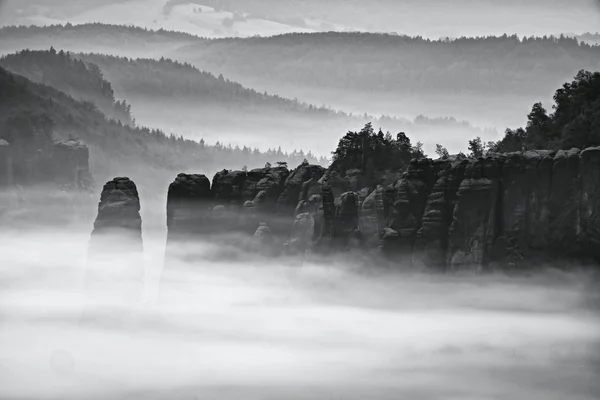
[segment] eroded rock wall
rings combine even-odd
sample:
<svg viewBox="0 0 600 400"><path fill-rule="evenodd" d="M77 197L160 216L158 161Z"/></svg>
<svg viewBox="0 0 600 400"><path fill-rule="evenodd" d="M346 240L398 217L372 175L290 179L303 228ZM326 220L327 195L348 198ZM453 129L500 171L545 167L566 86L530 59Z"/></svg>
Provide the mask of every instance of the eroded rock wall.
<svg viewBox="0 0 600 400"><path fill-rule="evenodd" d="M204 176L196 193L208 206L202 208L202 216L183 216L181 224L191 224L190 232L207 224L255 238L254 243L268 242L273 247L281 246L284 253L303 254L308 251L325 254L351 250L377 253L398 269L483 272L498 269L520 269L552 263L600 261L600 147L583 150L539 151L491 155L477 159L433 160L429 159L413 160L397 182L388 184L383 180L376 186L362 188L342 173L317 166L304 164L291 171L281 167L241 171L222 171L213 178L212 186ZM168 218L170 231L174 218Z"/></svg>

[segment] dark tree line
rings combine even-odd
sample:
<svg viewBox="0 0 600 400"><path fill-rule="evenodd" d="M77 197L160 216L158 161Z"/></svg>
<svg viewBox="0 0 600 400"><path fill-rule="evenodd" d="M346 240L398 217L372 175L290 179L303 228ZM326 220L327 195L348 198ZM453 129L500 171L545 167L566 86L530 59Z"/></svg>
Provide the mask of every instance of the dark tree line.
<svg viewBox="0 0 600 400"><path fill-rule="evenodd" d="M84 60L88 64L98 65L106 78L121 91L125 98L140 97L165 100L170 107L169 113L177 113L180 106L186 107L192 104L197 104L198 110L207 109L235 112L236 118L241 118L245 114L271 118L277 116L285 118L291 116L305 118L311 121L325 121L332 123L351 121L353 125L369 121L392 130L405 130L418 131L435 127L456 129L473 134L482 134L489 130L475 127L466 121L460 121L450 117L442 117L430 118L421 114L412 120L387 116L375 117L367 114L358 115L333 109L328 106L317 106L294 99L290 99L274 94L254 90L224 77L200 70L188 63L183 63L167 58L153 59L120 57L101 54L74 54L70 56Z"/></svg>
<svg viewBox="0 0 600 400"><path fill-rule="evenodd" d="M76 99L93 103L108 117L133 126L135 122L131 114L131 106L124 101L117 101L110 83L104 79L102 72L95 64L85 62L72 56L67 52L62 51L57 52L53 47L48 51L37 51L23 50L15 54L5 56L0 59L1 66L13 72L24 76L33 81L54 87L70 95Z"/></svg>
<svg viewBox="0 0 600 400"><path fill-rule="evenodd" d="M421 37L355 32L326 32L314 34L297 33L265 37L216 39L197 43L174 53L176 57L210 71L221 71L231 76L264 79L302 86L332 88L373 92L401 92L405 94L445 93L449 94L544 95L549 88L582 68L595 68L600 61L600 46L593 46L568 36L521 37L511 35L432 40Z"/></svg>
<svg viewBox="0 0 600 400"><path fill-rule="evenodd" d="M260 38L205 39L182 33L132 27L95 24L40 27L9 27L0 29L0 47L13 50L40 45L67 48L74 51L98 51L139 56L150 51L191 63L205 70L237 77L244 76L294 84L366 91L401 91L406 94L441 93L547 95L547 89L568 78L582 68L592 70L600 63L600 46L593 46L565 36L521 37L510 35L432 40L421 37L373 33L329 32L314 34L291 34Z"/></svg>
<svg viewBox="0 0 600 400"><path fill-rule="evenodd" d="M582 149L600 145L600 72L593 72L580 70L571 82L566 83L556 91L553 98L555 103L552 107L553 112L549 113L540 102L535 103L527 117L528 121L525 127L520 127L516 129L506 129L504 138L496 142L483 143L480 136L468 141L468 156L476 158L484 156L489 153L505 153L532 150L568 150L574 148ZM437 143L436 154L441 158L446 158L450 156L446 148Z"/></svg>
<svg viewBox="0 0 600 400"><path fill-rule="evenodd" d="M143 166L148 170L175 171L179 172L196 168L200 171L234 165L263 166L266 162L287 161L291 164L299 159L298 152L290 154L272 150L266 153L258 150L242 149L224 145L210 146L201 141L188 140L181 136L167 135L160 130L141 127L132 127L106 117L93 103L78 101L52 87L32 82L21 76L13 74L0 67L0 138L30 154L43 147L44 140L78 138L91 148L92 173L104 176L117 173L127 166ZM312 153L302 155L312 163L323 162L312 155Z"/></svg>
<svg viewBox="0 0 600 400"><path fill-rule="evenodd" d="M332 168L344 176L351 170L359 169L366 182L375 183L388 171L399 171L404 169L411 159L425 157L420 142L413 146L410 140L403 131L394 137L388 132L384 134L382 130L375 132L371 123L367 123L359 132L350 131L342 138L333 154Z"/></svg>
<svg viewBox="0 0 600 400"><path fill-rule="evenodd" d="M600 72L593 72L582 70L574 78L572 82L566 83L555 92L554 99L553 112L549 113L540 103L535 103L528 115L528 121L526 127L506 130L504 138L491 146L490 151L506 152L536 149L558 149L583 148L600 145Z"/></svg>

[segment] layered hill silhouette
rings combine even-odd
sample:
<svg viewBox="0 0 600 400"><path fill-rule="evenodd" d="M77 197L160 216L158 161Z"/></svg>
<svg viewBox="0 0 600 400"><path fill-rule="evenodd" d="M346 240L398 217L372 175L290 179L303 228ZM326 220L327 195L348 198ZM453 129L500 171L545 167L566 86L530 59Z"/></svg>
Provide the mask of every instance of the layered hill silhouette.
<svg viewBox="0 0 600 400"><path fill-rule="evenodd" d="M264 152L246 147L238 148L222 145L210 146L201 141L187 140L180 136L167 135L160 130L140 127L131 127L113 119L109 119L90 101L79 101L59 90L50 86L33 82L24 77L0 68L0 120L2 139L10 144L15 141L14 135L25 135L22 139L29 140L30 136L14 129L11 121L17 120L24 121L26 126L32 126L31 121L46 121L43 125L58 139L80 139L90 147L90 165L92 173L97 180L105 180L107 176L126 174L139 177L144 180L146 184L163 179L170 179L174 171L198 168L217 170L226 162L252 166L263 165L268 161L298 162L305 158L318 162L312 155L298 152L289 154L274 150ZM91 82L86 76L90 69L80 69L81 82ZM56 57L68 57L57 53Z"/></svg>
<svg viewBox="0 0 600 400"><path fill-rule="evenodd" d="M24 49L37 50L46 50L52 46L58 49L74 52L96 52L131 57L160 57L180 46L188 45L205 39L185 33L165 30L151 30L139 27L96 23L77 25L67 23L63 25L27 26L8 26L0 28L0 51L4 54L10 54Z"/></svg>
<svg viewBox="0 0 600 400"><path fill-rule="evenodd" d="M127 125L134 125L129 106L125 101L116 101L110 82L106 81L96 65L78 60L63 52L58 53L52 48L44 56L39 52L25 50L15 54L0 58L0 65L9 70L20 74L33 81L42 83L60 90L76 99L93 103L108 117L119 121Z"/></svg>
<svg viewBox="0 0 600 400"><path fill-rule="evenodd" d="M210 71L219 70L237 80L264 79L289 84L367 91L397 91L412 93L446 93L482 95L489 94L515 94L546 95L549 87L555 87L583 68L592 69L600 59L600 47L592 46L568 37L520 38L516 36L461 38L453 40L430 40L419 37L398 36L385 34L328 32L315 34L289 34L266 38L224 39L200 42L175 51L173 57L190 62L199 67Z"/></svg>
<svg viewBox="0 0 600 400"><path fill-rule="evenodd" d="M358 114L387 115L411 119L418 115L453 117L482 127L489 126L501 130L524 122L523 118L533 101L552 101L552 89L569 79L581 69L594 69L600 60L600 48L580 43L572 37L525 38L505 35L499 36L437 40L389 34L331 32L310 34L293 34L262 38L238 38L211 40L182 33L102 24L72 25L68 24L44 27L8 27L0 29L0 53L9 54L26 48L46 50L52 46L65 51L108 54L132 58L168 58L191 65L216 76L222 74L229 79L256 90L319 105L325 104L337 109ZM488 135L484 140L497 140L499 135Z"/></svg>
<svg viewBox="0 0 600 400"><path fill-rule="evenodd" d="M492 94L502 93L544 95L582 69L593 69L600 59L600 47L589 45L571 37L519 37L511 35L432 40L418 37L384 34L351 32L297 33L269 37L206 39L182 33L112 25L96 24L74 25L69 24L43 27L5 27L0 30L0 51L5 54L25 49L47 49L51 46L74 52L95 52L128 57L168 57L181 62L188 62L201 69L216 74L222 73L235 81L246 82L268 80L279 83L374 91Z"/></svg>
<svg viewBox="0 0 600 400"><path fill-rule="evenodd" d="M40 82L40 69L47 72L60 61L55 58L83 61L94 75L101 74L103 79L110 84L118 99L125 99L130 105L125 106L138 123L171 132L176 132L197 140L204 139L211 143L227 141L234 144L265 149L277 145L290 152L311 145L314 152L320 156L328 156L340 135L356 126L371 122L376 126L395 133L403 131L423 142L432 149L434 142L427 137L443 128L444 132L464 138L497 134L496 132L478 128L465 121L459 121L450 117L429 118L421 114L412 119L391 117L376 117L365 114L355 115L322 106L317 106L251 89L223 77L199 70L188 63L182 63L169 59L137 59L97 54L69 54L52 51L26 51L6 56L0 65L12 66L14 71ZM58 88L66 90L68 85L74 78L69 78ZM62 79L63 71L56 71L57 79ZM81 99L89 99L84 94Z"/></svg>

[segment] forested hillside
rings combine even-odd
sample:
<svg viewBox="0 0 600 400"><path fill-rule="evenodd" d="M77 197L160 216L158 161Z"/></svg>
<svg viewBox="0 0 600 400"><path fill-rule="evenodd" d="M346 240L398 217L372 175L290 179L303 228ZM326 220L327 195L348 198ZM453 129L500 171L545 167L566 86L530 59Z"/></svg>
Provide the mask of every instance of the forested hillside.
<svg viewBox="0 0 600 400"><path fill-rule="evenodd" d="M211 142L229 140L240 145L244 144L263 148L274 143L289 150L307 147L308 143L321 155L329 155L340 134L357 126L370 122L375 126L394 132L404 131L417 140L427 143L429 134L439 130L464 137L479 135L496 135L495 131L482 129L451 117L438 117L432 118L422 115L410 119L385 116L377 117L364 114L354 115L322 106L315 106L300 101L256 91L224 77L201 71L189 64L163 58L159 60L147 59L136 59L95 54L77 54L76 57L98 65L106 78L111 82L117 94L131 102L134 116L144 125L181 132L190 137L202 137Z"/></svg>
<svg viewBox="0 0 600 400"><path fill-rule="evenodd" d="M37 50L46 50L52 46L58 49L74 52L95 52L132 57L155 57L159 58L175 48L204 40L198 37L184 33L161 30L151 30L132 26L112 25L97 23L78 25L67 24L63 25L33 26L9 26L0 28L0 52L4 54L13 53L24 49Z"/></svg>
<svg viewBox="0 0 600 400"><path fill-rule="evenodd" d="M588 33L590 32L579 35L575 35L575 36L580 42L584 42L591 45L600 45L600 33Z"/></svg>
<svg viewBox="0 0 600 400"><path fill-rule="evenodd" d="M202 141L198 142L171 135L167 136L162 131L145 128L133 128L108 119L90 102L80 102L52 87L32 82L21 76L0 68L0 137L13 143L15 131L10 128L9 120L17 118L32 121L47 121L57 138L79 137L90 147L91 169L96 179L102 182L117 175L131 175L148 184L154 180L172 179L173 174L183 171L199 171L210 173L231 165L254 167L263 166L266 162L285 161L291 165L299 163L306 157L313 163L319 162L309 154L297 153L290 155L274 150L265 153L247 148L234 148L220 144L216 146L208 146Z"/></svg>
<svg viewBox="0 0 600 400"><path fill-rule="evenodd" d="M521 38L514 36L463 38L452 40L430 40L418 37L365 33L341 33L291 34L260 38L204 39L180 33L101 24L87 24L43 27L9 27L0 29L0 52L5 54L25 49L47 49L51 46L73 52L100 53L130 57L152 58L169 57L181 62L188 62L201 69L217 75L221 73L238 82L271 81L302 85L349 89L373 92L432 93L514 94L548 94L548 87L557 87L580 69L593 69L600 65L600 47L582 43L571 37L539 37Z"/></svg>
<svg viewBox="0 0 600 400"><path fill-rule="evenodd" d="M210 40L179 33L99 24L42 27L16 27L0 29L0 53L12 53L26 48L47 50L52 46L65 51L108 54L132 58L170 58L218 76L222 74L227 78L261 93L265 91L290 99L298 98L310 104L328 105L335 109L357 114L388 115L411 120L418 115L449 117L468 121L477 126L503 129L508 125L523 124L523 116L534 101L550 101L553 88L569 79L581 68L595 69L600 61L598 48L579 44L573 39L536 39L523 41L514 37L469 38L452 41L430 41L422 38L360 33L328 33L309 35L287 35L265 38ZM200 118L178 118L179 111L189 107L185 104L166 113L158 95L154 104L148 99L147 108L127 96L136 120L140 123L190 135L207 136L202 127L222 126L223 116L213 114ZM237 135L248 126L265 126L262 120L240 122L230 134ZM287 131L289 124L275 121L272 129ZM314 125L300 123L302 131L314 130ZM122 95L116 81L109 79L118 96ZM330 141L319 147L334 148L336 141ZM353 122L340 130L354 129L357 122ZM321 123L318 135L329 133ZM287 144L292 148L303 146L299 141ZM499 140L498 136L490 134L484 140ZM428 137L418 138L427 145ZM383 126L393 132L397 128ZM456 145L465 141L458 137Z"/></svg>
<svg viewBox="0 0 600 400"><path fill-rule="evenodd" d="M331 117L335 116L348 117L345 113L335 111L325 107L317 107L295 100L286 99L280 96L261 93L225 78L221 75L216 76L209 72L201 71L187 63L182 63L169 59L162 58L158 60L146 58L131 58L100 54L76 54L72 56L89 63L98 65L105 77L117 87L128 98L136 96L143 96L169 98L173 100L180 99L187 101L201 101L200 107L215 104L228 109L233 109L239 112L246 111L263 111L296 113L312 117Z"/></svg>
<svg viewBox="0 0 600 400"><path fill-rule="evenodd" d="M134 125L129 106L124 100L117 101L114 96L114 92L109 81L105 80L98 67L94 64L73 58L69 54L62 51L58 52L53 48L48 51L43 52L24 50L15 54L6 56L0 59L0 66L24 76L32 81L51 86L69 95L78 100L90 102L94 104L108 117L119 121L127 125Z"/></svg>
<svg viewBox="0 0 600 400"><path fill-rule="evenodd" d="M555 150L577 148L582 149L593 146L600 146L600 72L593 72L582 70L571 80L555 91L554 99L553 112L549 113L540 103L534 104L531 111L528 115L528 122L525 128L507 129L505 137L492 147L492 151L506 152L526 150L543 149Z"/></svg>
<svg viewBox="0 0 600 400"><path fill-rule="evenodd" d="M210 71L221 71L236 80L251 81L268 80L292 85L374 92L385 92L487 95L515 94L546 95L549 87L555 87L582 68L592 69L600 65L600 47L589 45L568 37L520 38L516 36L465 38L450 40L430 40L419 37L398 36L385 34L328 32L313 34L291 34L265 38L219 39L202 42L177 50L172 57L187 61L200 68Z"/></svg>

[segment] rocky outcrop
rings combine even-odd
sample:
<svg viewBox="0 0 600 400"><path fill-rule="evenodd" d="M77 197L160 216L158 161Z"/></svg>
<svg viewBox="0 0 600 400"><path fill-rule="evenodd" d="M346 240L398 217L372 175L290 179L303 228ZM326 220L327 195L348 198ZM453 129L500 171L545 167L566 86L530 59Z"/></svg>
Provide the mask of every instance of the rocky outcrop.
<svg viewBox="0 0 600 400"><path fill-rule="evenodd" d="M89 292L96 296L108 297L111 301L124 301L128 303L139 301L142 295L143 287L144 267L142 253L143 248L141 231L142 223L140 212L140 202L138 193L135 183L126 177L120 177L106 183L103 188L98 209L98 213L91 236L88 254L88 268L86 272L86 285Z"/></svg>
<svg viewBox="0 0 600 400"><path fill-rule="evenodd" d="M91 176L89 166L89 150L87 146L78 140L68 140L53 143L52 156L52 161L51 161L55 182L61 185L71 185L75 187L88 188L92 185Z"/></svg>
<svg viewBox="0 0 600 400"><path fill-rule="evenodd" d="M240 235L235 241L235 247L242 249L248 248L256 250L262 246L269 248L268 254L274 254L271 250L278 247L283 250L284 242L289 242L291 228L294 222L295 214L306 213L310 214L312 219L316 218L321 204L321 186L318 181L326 170L322 167L304 163L294 170L290 171L284 166L259 168L248 171L235 171L223 170L214 175L212 183L203 175L194 175L180 174L169 188L167 210L168 241L167 252L167 259L178 252L176 244L197 241L199 234L205 240L223 240L222 235ZM317 222L316 226L320 229L322 222ZM230 246L232 239L227 239Z"/></svg>
<svg viewBox="0 0 600 400"><path fill-rule="evenodd" d="M594 147L584 150L580 155L580 171L579 175L580 181L579 222L580 236L579 241L582 253L593 258L600 263L600 147Z"/></svg>
<svg viewBox="0 0 600 400"><path fill-rule="evenodd" d="M352 250L381 255L395 268L440 271L466 271L479 273L499 268L517 270L547 263L600 261L600 147L583 150L538 151L504 154L490 154L479 159L413 160L397 182L388 185L383 178L375 188L361 187L360 171L355 173L353 180L334 171L304 164L293 170L268 168L249 171L224 171L216 175L210 190L207 179L203 177L202 192L207 203L214 204L209 219L213 225L228 225L234 231L253 238L256 247L268 242L270 246L283 248L286 254L303 255L308 252L325 254Z"/></svg>
<svg viewBox="0 0 600 400"><path fill-rule="evenodd" d="M109 251L117 249L136 251L142 251L142 241L141 230L142 222L140 214L140 202L136 184L127 177L120 177L108 182L104 185L98 207L98 213L91 236L91 249L102 252L106 249L97 248L96 244L101 245L111 244Z"/></svg>
<svg viewBox="0 0 600 400"><path fill-rule="evenodd" d="M424 159L422 160L413 160L401 179L394 186L394 196L389 227L398 235L395 239L397 248L395 251L404 257L401 261L403 269L412 267L412 250L414 246L418 230L420 226L428 195L433 185L434 173L431 160Z"/></svg>
<svg viewBox="0 0 600 400"><path fill-rule="evenodd" d="M6 140L0 139L0 188L9 187L14 184L23 185L31 185L51 182L60 187L70 187L80 189L90 189L93 183L89 167L89 150L87 146L78 140L72 140L51 142L34 150L17 146L12 146Z"/></svg>
<svg viewBox="0 0 600 400"><path fill-rule="evenodd" d="M319 194L319 190L313 192L317 182L321 179L325 172L325 168L319 165L301 164L298 168L292 171L285 181L283 190L277 200L277 210L280 215L289 215L293 214L295 209L300 201L307 200L313 194Z"/></svg>
<svg viewBox="0 0 600 400"><path fill-rule="evenodd" d="M0 139L0 188L5 187L9 187L13 185L14 178L13 163L13 158L11 150L10 145L6 140Z"/></svg>
<svg viewBox="0 0 600 400"><path fill-rule="evenodd" d="M600 195L600 148L591 148L583 151L576 149L555 152L545 151L489 155L485 158L447 162L429 196L413 253L415 263L424 268L455 271L466 269L477 272L498 268L522 270L534 266L551 263L586 262L599 256L598 244Z"/></svg>
<svg viewBox="0 0 600 400"><path fill-rule="evenodd" d="M489 263L488 250L495 240L496 234L496 215L498 196L500 185L499 166L497 160L490 158L476 160L466 165L464 176L456 194L456 204L451 215L452 219L447 236L448 250L446 263L451 269L456 270L471 268L479 272ZM441 224L436 236L443 242L445 238ZM440 219L439 223L447 223L447 219ZM434 267L444 267L444 264L438 265L433 264ZM439 199L445 202L445 196ZM442 212L440 216L447 217Z"/></svg>
<svg viewBox="0 0 600 400"><path fill-rule="evenodd" d="M448 245L448 230L452 223L455 206L458 200L459 188L463 180L468 161L452 163L437 161L433 170L437 172L437 179L426 201L421 226L418 231L413 254L413 264L417 269L440 270L445 269ZM461 228L455 224L455 229Z"/></svg>
<svg viewBox="0 0 600 400"><path fill-rule="evenodd" d="M168 242L179 240L189 239L197 235L206 233L211 230L210 223L210 207L212 198L210 181L206 176L199 174L182 174L178 175L174 181L169 186L167 197L167 216Z"/></svg>

